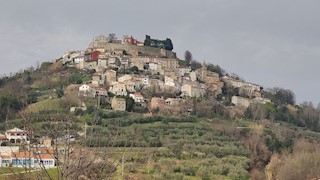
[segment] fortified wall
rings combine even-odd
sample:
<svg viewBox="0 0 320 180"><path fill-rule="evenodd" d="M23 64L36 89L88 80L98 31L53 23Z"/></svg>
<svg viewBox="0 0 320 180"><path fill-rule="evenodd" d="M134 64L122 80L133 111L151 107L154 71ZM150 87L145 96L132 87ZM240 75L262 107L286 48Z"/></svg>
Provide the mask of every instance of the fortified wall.
<svg viewBox="0 0 320 180"><path fill-rule="evenodd" d="M134 56L150 56L161 57L172 58L176 58L176 53L174 52L159 48L150 47L146 46L140 46L127 44L115 43L109 43L105 37L103 37L99 36L99 37L94 38L92 42L90 43L89 48L103 48L110 51L117 50L123 50L130 54Z"/></svg>

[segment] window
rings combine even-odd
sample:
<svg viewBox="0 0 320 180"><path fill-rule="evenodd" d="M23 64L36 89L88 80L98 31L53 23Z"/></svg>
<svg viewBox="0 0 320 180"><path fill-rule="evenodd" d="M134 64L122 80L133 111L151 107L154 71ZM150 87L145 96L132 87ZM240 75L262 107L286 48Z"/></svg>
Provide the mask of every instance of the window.
<svg viewBox="0 0 320 180"><path fill-rule="evenodd" d="M2 160L2 163L10 163L10 160Z"/></svg>

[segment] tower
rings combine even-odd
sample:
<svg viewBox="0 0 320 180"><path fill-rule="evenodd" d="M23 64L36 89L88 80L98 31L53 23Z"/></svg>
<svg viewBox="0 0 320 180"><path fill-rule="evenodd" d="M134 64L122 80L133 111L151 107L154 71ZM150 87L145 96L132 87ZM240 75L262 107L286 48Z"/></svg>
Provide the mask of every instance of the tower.
<svg viewBox="0 0 320 180"><path fill-rule="evenodd" d="M205 81L207 78L207 66L205 62L203 62L201 71L201 75L202 81Z"/></svg>

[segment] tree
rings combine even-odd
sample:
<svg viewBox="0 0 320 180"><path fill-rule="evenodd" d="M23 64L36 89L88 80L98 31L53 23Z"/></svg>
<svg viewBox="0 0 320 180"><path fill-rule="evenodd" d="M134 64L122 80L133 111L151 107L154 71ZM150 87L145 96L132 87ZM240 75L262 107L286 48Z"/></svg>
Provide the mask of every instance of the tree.
<svg viewBox="0 0 320 180"><path fill-rule="evenodd" d="M108 37L108 42L111 43L117 40L117 38L115 34L116 33L110 33Z"/></svg>
<svg viewBox="0 0 320 180"><path fill-rule="evenodd" d="M210 63L207 65L207 70L218 73L220 77L224 75L225 75L225 70L224 70L218 65L214 65Z"/></svg>
<svg viewBox="0 0 320 180"><path fill-rule="evenodd" d="M126 111L131 112L133 110L134 106L134 100L132 98L132 96L131 98L128 94L126 97L125 95L126 105Z"/></svg>
<svg viewBox="0 0 320 180"><path fill-rule="evenodd" d="M190 63L191 69L194 70L195 70L202 67L202 64L196 60L192 60Z"/></svg>
<svg viewBox="0 0 320 180"><path fill-rule="evenodd" d="M289 104L294 105L295 103L295 95L292 90L287 89L277 88L274 88L267 90L264 95L277 105L282 105Z"/></svg>
<svg viewBox="0 0 320 180"><path fill-rule="evenodd" d="M192 53L188 50L186 51L185 52L184 56L186 63L186 64L188 67L193 59Z"/></svg>

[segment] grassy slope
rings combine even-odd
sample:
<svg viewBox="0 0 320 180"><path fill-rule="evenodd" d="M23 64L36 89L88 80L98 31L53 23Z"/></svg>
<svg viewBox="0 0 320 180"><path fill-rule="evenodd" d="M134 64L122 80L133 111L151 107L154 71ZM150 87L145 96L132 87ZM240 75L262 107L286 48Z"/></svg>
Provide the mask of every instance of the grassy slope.
<svg viewBox="0 0 320 180"><path fill-rule="evenodd" d="M28 105L28 107L26 109L27 112L37 112L45 110L62 110L61 104L61 100L59 99L45 99L45 100L37 102L37 103L32 104Z"/></svg>

